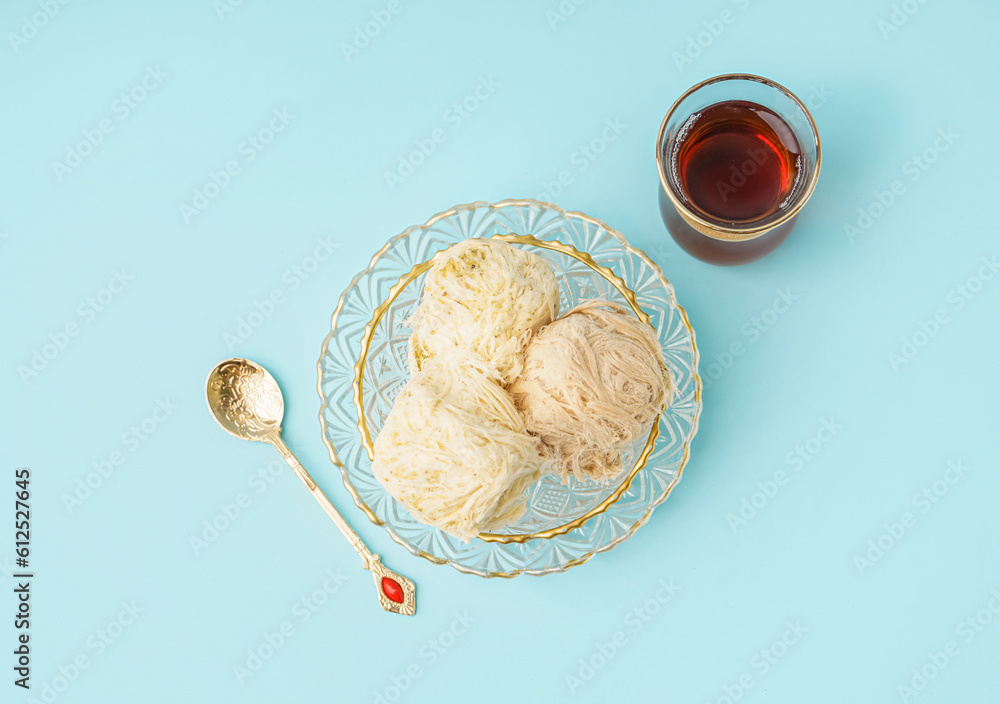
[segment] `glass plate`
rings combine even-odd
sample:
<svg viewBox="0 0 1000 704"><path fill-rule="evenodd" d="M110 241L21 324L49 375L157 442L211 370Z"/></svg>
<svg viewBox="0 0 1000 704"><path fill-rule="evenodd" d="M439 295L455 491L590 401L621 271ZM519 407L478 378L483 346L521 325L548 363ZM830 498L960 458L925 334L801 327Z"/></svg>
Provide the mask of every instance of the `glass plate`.
<svg viewBox="0 0 1000 704"><path fill-rule="evenodd" d="M457 206L393 238L374 256L368 269L356 275L337 305L318 365L321 428L333 463L341 468L344 482L358 507L376 524L385 526L392 538L418 556L484 577L512 577L521 574L541 575L567 570L631 537L679 481L698 422L701 405L701 380L697 373L698 353L692 328L660 268L602 221L534 200L509 200L494 204L479 202ZM526 491L527 514L500 534L483 535L468 544L415 520L371 475L371 444L409 374L407 356L409 329L404 324L419 300L426 263L436 253L465 238L500 236L540 255L552 265L560 285L562 311L585 299L601 298L630 306L655 327L676 387L673 399L649 434L624 453L624 472L607 485L572 480L567 487L552 475L541 479Z"/></svg>

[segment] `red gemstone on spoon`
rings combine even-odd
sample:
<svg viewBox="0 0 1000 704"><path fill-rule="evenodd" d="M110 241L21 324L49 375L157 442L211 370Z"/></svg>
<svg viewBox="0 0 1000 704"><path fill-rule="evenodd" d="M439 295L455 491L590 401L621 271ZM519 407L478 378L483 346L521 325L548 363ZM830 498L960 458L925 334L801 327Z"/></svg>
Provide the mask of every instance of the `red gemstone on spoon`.
<svg viewBox="0 0 1000 704"><path fill-rule="evenodd" d="M404 603L404 593L400 584L390 577L383 577L381 583L382 590L386 597L390 600L397 603Z"/></svg>

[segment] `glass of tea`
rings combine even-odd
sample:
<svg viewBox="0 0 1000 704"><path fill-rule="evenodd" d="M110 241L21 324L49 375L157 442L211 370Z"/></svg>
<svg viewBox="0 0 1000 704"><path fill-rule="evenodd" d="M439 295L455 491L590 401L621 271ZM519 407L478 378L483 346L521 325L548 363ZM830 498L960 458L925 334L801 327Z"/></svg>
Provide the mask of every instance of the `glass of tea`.
<svg viewBox="0 0 1000 704"><path fill-rule="evenodd" d="M657 139L656 159L660 182L659 203L661 214L672 237L687 253L712 264L733 265L751 262L771 252L788 236L800 210L814 190L821 167L821 146L816 126L806 106L786 88L766 78L749 74L727 74L708 79L687 90L671 107L661 125Z"/></svg>

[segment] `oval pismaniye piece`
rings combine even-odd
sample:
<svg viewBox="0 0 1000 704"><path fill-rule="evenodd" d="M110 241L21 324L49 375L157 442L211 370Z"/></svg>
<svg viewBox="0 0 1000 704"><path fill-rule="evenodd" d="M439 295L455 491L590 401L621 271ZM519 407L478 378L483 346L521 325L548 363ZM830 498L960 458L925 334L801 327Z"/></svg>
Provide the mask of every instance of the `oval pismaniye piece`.
<svg viewBox="0 0 1000 704"><path fill-rule="evenodd" d="M382 591L388 599L396 603L404 603L404 593L402 588L399 583L389 577L383 577L381 583Z"/></svg>

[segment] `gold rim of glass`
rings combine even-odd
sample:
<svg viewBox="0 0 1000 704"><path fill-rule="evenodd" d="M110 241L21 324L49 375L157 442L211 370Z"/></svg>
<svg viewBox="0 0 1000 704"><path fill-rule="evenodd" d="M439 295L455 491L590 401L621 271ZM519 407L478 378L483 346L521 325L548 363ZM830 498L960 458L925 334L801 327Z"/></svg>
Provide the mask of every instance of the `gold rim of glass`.
<svg viewBox="0 0 1000 704"><path fill-rule="evenodd" d="M331 318L331 330L324 339L317 365L317 392L324 402L322 364L336 331L337 319L345 303L347 293L399 239L404 239L416 231L432 227L437 222L461 212L485 207L494 208L535 206L555 211L564 217L576 218L606 231L628 252L639 257L651 267L665 285L670 295L670 301L680 315L683 326L691 336L692 358L691 372L695 385L690 435L684 440L682 455L677 467L677 475L664 491L661 498L648 506L621 538L609 544L595 547L585 554L562 565L560 569L546 571L541 573L562 572L585 563L598 553L608 550L633 536L650 518L654 509L668 498L681 479L690 457L690 442L697 432L702 402L703 383L698 372L699 353L694 332L685 309L677 302L673 289L659 265L639 250L631 246L623 235L603 221L578 211L567 211L555 204L531 199L507 199L494 203L479 201L455 206L433 216L423 224L412 226L390 240L374 254L367 269L357 274L339 299ZM376 526L387 526L369 507L349 480L346 470L327 435L326 419L323 414L325 403L318 412L323 440L332 463L341 470L342 480L357 506ZM388 526L389 537L414 554L438 565L450 564L459 571L489 578L512 579L531 570L519 569L506 572L480 572L417 548L399 536ZM659 421L653 428L659 433Z"/></svg>
<svg viewBox="0 0 1000 704"><path fill-rule="evenodd" d="M817 184L822 164L822 153L820 136L813 118L805 104L793 93L782 85L770 79L755 74L739 73L730 73L709 78L694 85L675 100L661 123L656 142L656 162L661 187L683 218L699 232L709 237L725 241L746 241L760 236L789 220L796 215L810 198ZM668 123L682 102L695 92L709 85L730 80L747 80L763 84L780 92L791 100L801 109L807 120L816 147L816 161L812 176L794 205L776 220L756 227L728 227L702 217L686 206L677 196L667 179L663 145Z"/></svg>

